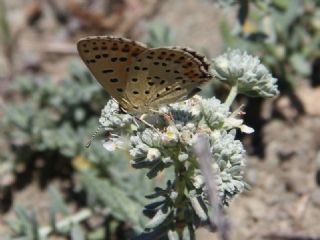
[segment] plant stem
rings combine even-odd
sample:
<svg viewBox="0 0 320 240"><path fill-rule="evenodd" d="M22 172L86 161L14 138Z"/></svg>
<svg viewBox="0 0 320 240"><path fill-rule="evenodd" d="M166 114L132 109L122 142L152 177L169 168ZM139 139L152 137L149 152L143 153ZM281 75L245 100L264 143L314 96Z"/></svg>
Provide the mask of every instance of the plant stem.
<svg viewBox="0 0 320 240"><path fill-rule="evenodd" d="M181 162L177 161L175 165L175 190L178 194L177 198L176 198L174 206L177 210L176 222L178 223L176 227L177 232L180 238L181 240L183 235L183 230L186 225L185 219L185 214L186 200L185 196L186 182L186 170L184 166Z"/></svg>
<svg viewBox="0 0 320 240"><path fill-rule="evenodd" d="M227 98L224 103L225 104L230 107L238 93L238 87L239 86L236 85L232 86L232 87Z"/></svg>

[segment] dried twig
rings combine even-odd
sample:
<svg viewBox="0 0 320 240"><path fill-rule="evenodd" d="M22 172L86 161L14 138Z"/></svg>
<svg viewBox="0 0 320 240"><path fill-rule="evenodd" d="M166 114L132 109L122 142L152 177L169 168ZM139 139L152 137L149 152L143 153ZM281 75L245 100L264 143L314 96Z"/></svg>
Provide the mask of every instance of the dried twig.
<svg viewBox="0 0 320 240"><path fill-rule="evenodd" d="M197 141L193 145L195 153L199 159L200 166L206 185L208 189L208 192L210 203L213 209L212 213L209 215L211 224L218 232L222 240L226 240L230 239L229 236L229 224L227 220L223 214L221 210L220 200L214 173L211 162L212 162L211 157L208 140L204 134L200 134L202 135L198 135Z"/></svg>

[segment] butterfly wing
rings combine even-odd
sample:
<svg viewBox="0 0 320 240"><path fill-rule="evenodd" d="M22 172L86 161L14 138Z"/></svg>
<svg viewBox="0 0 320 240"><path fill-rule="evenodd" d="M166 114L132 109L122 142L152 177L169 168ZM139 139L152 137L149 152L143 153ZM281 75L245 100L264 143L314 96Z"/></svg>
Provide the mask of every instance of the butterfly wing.
<svg viewBox="0 0 320 240"><path fill-rule="evenodd" d="M126 96L126 88L129 70L132 63L136 61L137 56L147 49L145 45L123 38L95 36L96 37L88 37L79 40L77 44L78 51L80 56L84 62L98 81L110 95L118 101L120 105L126 108L130 105Z"/></svg>
<svg viewBox="0 0 320 240"><path fill-rule="evenodd" d="M136 107L140 109L154 107L161 105L183 100L188 98L195 94L199 90L199 86L211 79L211 76L204 58L197 54L196 56L189 50L174 48L158 48L154 49L148 49L139 55L136 62L132 66L128 76L127 89L127 96L130 101L136 103Z"/></svg>

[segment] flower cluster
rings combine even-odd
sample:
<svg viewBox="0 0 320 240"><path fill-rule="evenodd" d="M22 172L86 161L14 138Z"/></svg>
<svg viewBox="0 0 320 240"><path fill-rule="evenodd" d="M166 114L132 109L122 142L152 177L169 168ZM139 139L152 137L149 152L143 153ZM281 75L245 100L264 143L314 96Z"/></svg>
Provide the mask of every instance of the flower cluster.
<svg viewBox="0 0 320 240"><path fill-rule="evenodd" d="M261 64L259 58L249 55L245 52L241 52L240 50L229 50L224 55L219 56L213 60L212 69L213 74L217 79L226 83L231 86L237 86L238 92L252 97L272 97L278 95L279 92L276 85L277 79L273 78L269 71L265 66Z"/></svg>
<svg viewBox="0 0 320 240"><path fill-rule="evenodd" d="M180 174L185 174L184 182L185 188L181 193L176 189L177 179L171 179L171 183L169 188L162 191L167 193L166 198L171 200L162 204L172 208L175 203L171 196L183 195L189 199L190 206L193 206L194 211L201 220L207 220L206 209L208 208L207 203L206 188L199 167L198 160L194 153L192 145L198 133L205 133L209 136L210 149L212 157L212 164L217 180L219 193L221 198L225 204L235 195L245 189L245 183L242 179L243 170L245 159L245 152L240 141L235 140L235 130L229 130L241 126L242 120L236 118L228 109L228 107L223 104L216 98L206 99L199 97L195 97L186 101L169 105L160 109L159 114L153 114L144 119L153 118L154 122L153 129L137 121L135 123L129 114L119 113L118 107L115 102L109 102L103 111L100 120L101 125L114 135L106 141L107 150L113 150L127 146L132 159L132 166L136 168L148 168L148 178L156 177L158 173L166 168L172 167L180 169ZM122 131L120 136L119 126L125 127L126 133ZM123 136L127 136L129 144L124 144ZM202 206L202 212L199 212L199 206ZM139 125L134 127L135 124Z"/></svg>
<svg viewBox="0 0 320 240"><path fill-rule="evenodd" d="M204 223L208 223L210 205L208 199L208 191L200 167L198 158L194 151L194 145L200 135L206 135L208 140L211 159L212 174L216 179L218 192L223 204L227 205L232 198L246 188L246 184L243 178L243 169L245 165L245 151L241 142L235 139L237 129L246 133L252 133L253 129L245 125L240 117L240 109L230 112L230 106L238 93L254 96L269 97L278 94L276 81L258 59L235 49L213 60L212 71L216 78L227 83L232 87L228 97L224 103L214 97L207 99L197 96L182 102L172 104L162 107L158 111L154 111L135 117L120 111L117 103L111 99L102 111L100 123L110 133L104 144L105 148L110 151L118 149L126 150L132 158L131 163L134 168L142 168L147 169L147 176L152 179L159 175L166 175L167 183L165 187L158 187L147 198L155 200L145 207L144 214L151 219L145 228L155 233L157 229L165 229L169 237L175 236L179 232L187 232L191 234L196 227ZM183 229L177 229L181 224Z"/></svg>

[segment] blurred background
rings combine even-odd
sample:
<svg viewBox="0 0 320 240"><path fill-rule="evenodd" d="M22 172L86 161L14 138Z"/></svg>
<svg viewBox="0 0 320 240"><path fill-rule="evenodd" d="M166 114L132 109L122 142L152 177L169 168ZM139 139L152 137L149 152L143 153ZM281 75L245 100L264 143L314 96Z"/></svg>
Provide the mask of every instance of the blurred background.
<svg viewBox="0 0 320 240"><path fill-rule="evenodd" d="M14 0L0 0L0 149L0 237L5 236L9 239L34 239L36 232L51 239L128 239L143 227L142 208L148 202L144 197L155 186L155 182L146 179L143 171L130 169L129 156L124 154L110 155L97 140L88 149L83 146L97 127L100 112L109 97L99 84L95 81L77 55L76 42L81 37L95 35L109 35L120 36L144 42L153 47L178 45L190 47L212 59L230 48L239 48L259 57L277 79L281 94L275 99L246 98L240 96L237 100L238 106L245 103L245 123L255 129L255 133L249 136L238 136L245 144L248 156L246 178L252 189L238 196L226 211L231 223L232 239L320 239L320 103L320 2L315 0L270 0L266 1L244 0L240 1L188 0ZM214 95L224 99L225 87L213 82L206 86L202 94L209 97ZM217 239L216 235L200 228L197 233L199 239Z"/></svg>

